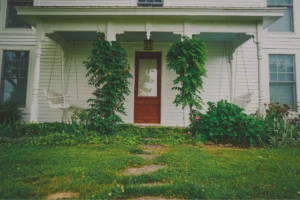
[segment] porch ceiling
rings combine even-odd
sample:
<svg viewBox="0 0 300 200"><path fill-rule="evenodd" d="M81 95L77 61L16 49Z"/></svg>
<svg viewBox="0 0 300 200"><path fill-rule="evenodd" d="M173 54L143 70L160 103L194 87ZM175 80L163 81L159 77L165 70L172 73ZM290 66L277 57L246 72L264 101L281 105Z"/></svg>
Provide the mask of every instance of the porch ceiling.
<svg viewBox="0 0 300 200"><path fill-rule="evenodd" d="M240 33L202 33L197 35L197 37L201 38L203 40L207 43L224 43L222 42L230 43L240 35ZM96 38L97 34L96 32L76 32L72 31L64 32L60 31L62 32L57 32L64 40L69 41L92 41ZM151 39L156 42L163 43L169 43L173 41L180 40L181 36L182 35L174 34L171 32L151 32ZM117 40L120 42L141 42L146 39L146 32L126 32L123 34L117 35Z"/></svg>

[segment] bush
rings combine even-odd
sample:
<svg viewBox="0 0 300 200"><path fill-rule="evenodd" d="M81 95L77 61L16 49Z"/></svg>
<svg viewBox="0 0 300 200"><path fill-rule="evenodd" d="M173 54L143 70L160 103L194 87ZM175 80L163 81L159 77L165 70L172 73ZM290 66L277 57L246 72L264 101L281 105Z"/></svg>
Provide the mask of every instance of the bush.
<svg viewBox="0 0 300 200"><path fill-rule="evenodd" d="M264 128L266 133L263 141L265 145L276 148L283 147L300 147L300 127L299 122L300 120L298 115L292 114L293 112L288 105L284 104L282 105L278 102L266 104L266 111L265 124Z"/></svg>
<svg viewBox="0 0 300 200"><path fill-rule="evenodd" d="M233 104L227 102L227 101L222 100L216 103L208 102L209 109L206 114L196 113L196 119L190 126L190 130L193 135L199 135L203 141L210 141L218 143L227 144L229 143L241 146L253 146L258 144L261 138L264 134L264 123L263 119L258 118L245 114L243 109Z"/></svg>
<svg viewBox="0 0 300 200"><path fill-rule="evenodd" d="M10 101L6 101L4 104L0 105L0 124L7 124L12 125L20 121L22 117L22 112L20 108L21 107L17 105L19 104L13 103L13 102L9 100Z"/></svg>

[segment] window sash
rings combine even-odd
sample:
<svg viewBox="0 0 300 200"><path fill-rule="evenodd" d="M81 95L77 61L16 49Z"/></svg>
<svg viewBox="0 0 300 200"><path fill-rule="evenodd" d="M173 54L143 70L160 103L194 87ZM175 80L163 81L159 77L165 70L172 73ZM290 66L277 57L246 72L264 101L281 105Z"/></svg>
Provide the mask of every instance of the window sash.
<svg viewBox="0 0 300 200"><path fill-rule="evenodd" d="M8 98L12 98L12 101L19 104L21 106L25 107L26 103L27 91L28 76L29 64L29 51L16 51L4 50L3 53L2 66L0 84L0 103L4 103ZM10 54L10 60L7 59ZM19 54L15 53L19 52ZM10 73L9 75L8 70Z"/></svg>
<svg viewBox="0 0 300 200"><path fill-rule="evenodd" d="M5 26L7 28L31 28L31 25L26 22L22 17L17 15L17 12L15 8L13 7L18 6L33 6L33 0L8 0L7 2L7 6L6 11L7 11L6 15Z"/></svg>
<svg viewBox="0 0 300 200"><path fill-rule="evenodd" d="M270 1L268 0L267 6L270 7L287 7L287 8L286 12L285 12L283 17L277 20L276 22L269 26L268 31L271 32L282 32L286 31L289 32L293 32L294 30L294 19L293 4L293 0L290 1L290 4L282 3L277 3L277 0L276 3L270 3L272 4L268 3L272 1L272 0ZM284 25L286 24L281 24L285 22L283 20L287 17L289 18L289 28L286 28ZM285 16L288 14L289 16ZM281 25L281 27L278 26Z"/></svg>
<svg viewBox="0 0 300 200"><path fill-rule="evenodd" d="M270 101L279 101L277 102L288 104L291 108L295 108L296 96L296 74L295 59L295 55L283 54L269 54L269 74L270 78L269 82L270 94ZM292 75L293 79L292 81L286 80L288 75ZM272 76L274 76L275 74L278 78L276 80L272 80ZM286 78L284 81L280 80L279 76Z"/></svg>

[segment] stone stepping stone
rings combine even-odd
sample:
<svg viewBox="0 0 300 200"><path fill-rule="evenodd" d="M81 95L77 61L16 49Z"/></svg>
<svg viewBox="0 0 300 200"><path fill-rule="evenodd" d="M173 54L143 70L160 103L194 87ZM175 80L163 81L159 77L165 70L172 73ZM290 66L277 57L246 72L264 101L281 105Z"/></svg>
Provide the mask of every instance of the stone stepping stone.
<svg viewBox="0 0 300 200"><path fill-rule="evenodd" d="M50 195L45 198L48 200L54 200L63 199L67 199L78 198L79 196L79 194L78 193L66 192L60 192L62 193L57 193Z"/></svg>
<svg viewBox="0 0 300 200"><path fill-rule="evenodd" d="M164 153L166 152L168 148L166 146L160 145L152 145L148 144L150 145L139 145L138 147L143 149L146 152L155 154L159 154Z"/></svg>
<svg viewBox="0 0 300 200"><path fill-rule="evenodd" d="M162 169L166 167L166 165L150 165L148 166L147 166L139 168L131 168L127 169L124 173L124 175L140 175L150 173L152 173L159 170L160 169Z"/></svg>
<svg viewBox="0 0 300 200"><path fill-rule="evenodd" d="M146 160L152 160L159 156L159 155L144 154L139 154L136 156L138 156Z"/></svg>

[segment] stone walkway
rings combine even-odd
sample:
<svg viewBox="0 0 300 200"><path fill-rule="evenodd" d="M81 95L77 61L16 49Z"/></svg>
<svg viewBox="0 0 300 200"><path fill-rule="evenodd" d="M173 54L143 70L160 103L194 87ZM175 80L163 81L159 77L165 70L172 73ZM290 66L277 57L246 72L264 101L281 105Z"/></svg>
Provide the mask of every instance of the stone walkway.
<svg viewBox="0 0 300 200"><path fill-rule="evenodd" d="M167 152L168 148L162 145L139 145L138 147L142 149L143 149L143 151L148 153L150 154L138 154L137 156L150 161L156 158L162 154ZM164 165L156 165L152 164L147 166L136 168L127 168L123 174L127 176L133 175L137 176L138 175L146 174L155 172L168 166ZM63 192L61 193L57 193L50 195L45 199L49 200L66 199L78 198L80 194L68 192ZM144 196L146 197L141 197L133 199L131 200L173 200L171 199L167 199L162 197L158 197ZM146 183L137 185L135 186L147 187L151 187L160 186L168 184L169 183L162 183L159 182L155 183Z"/></svg>

